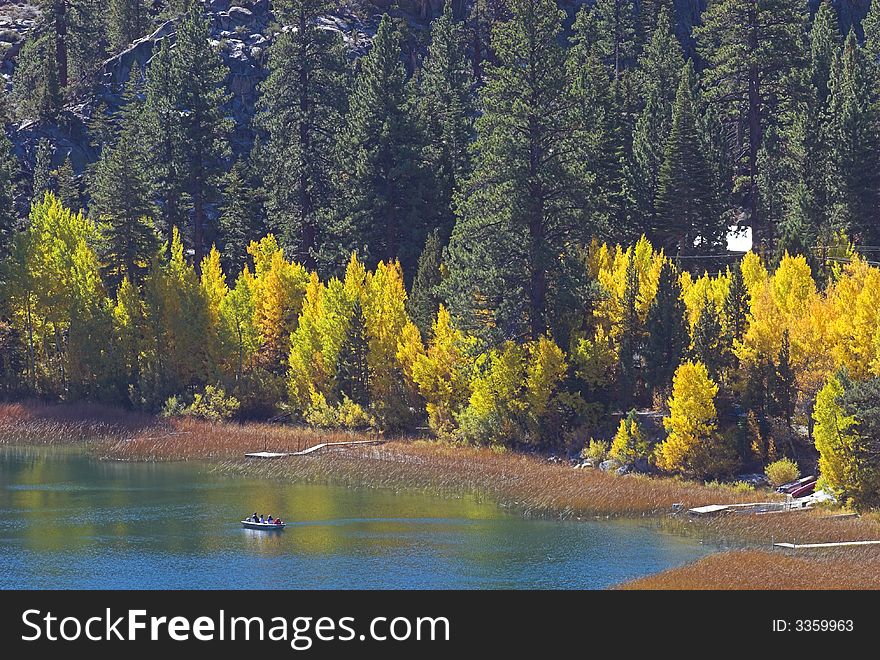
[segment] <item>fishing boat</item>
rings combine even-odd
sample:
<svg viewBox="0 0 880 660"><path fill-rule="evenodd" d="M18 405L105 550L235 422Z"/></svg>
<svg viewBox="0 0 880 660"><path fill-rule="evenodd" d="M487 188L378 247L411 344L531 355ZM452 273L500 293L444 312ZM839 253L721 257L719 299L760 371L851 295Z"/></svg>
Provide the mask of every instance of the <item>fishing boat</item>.
<svg viewBox="0 0 880 660"><path fill-rule="evenodd" d="M282 523L278 524L274 522L272 523L248 521L249 520L242 520L241 523L244 528L266 531L280 531L286 527L286 523Z"/></svg>

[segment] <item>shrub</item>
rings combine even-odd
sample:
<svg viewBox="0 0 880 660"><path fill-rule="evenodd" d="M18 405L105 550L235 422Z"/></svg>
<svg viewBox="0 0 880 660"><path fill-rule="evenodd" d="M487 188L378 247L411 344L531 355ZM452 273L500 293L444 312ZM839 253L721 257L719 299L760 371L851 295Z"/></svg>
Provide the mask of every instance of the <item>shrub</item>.
<svg viewBox="0 0 880 660"><path fill-rule="evenodd" d="M594 466L598 467L600 463L601 463L607 459L609 450L609 442L591 439L581 452L581 457L591 461Z"/></svg>
<svg viewBox="0 0 880 660"><path fill-rule="evenodd" d="M635 410L633 410L620 423L618 430L613 439L609 454L611 458L623 464L629 464L648 455L648 443L636 419Z"/></svg>
<svg viewBox="0 0 880 660"><path fill-rule="evenodd" d="M229 396L222 388L208 385L202 393L196 393L188 405L182 396L175 395L168 398L163 407L161 414L166 417L173 417L177 416L192 417L212 421L219 421L228 420L236 416L240 406L239 401L233 396Z"/></svg>
<svg viewBox="0 0 880 660"><path fill-rule="evenodd" d="M305 411L304 416L306 422L315 426L326 428L334 428L355 429L373 427L376 421L358 404L352 401L348 397L344 396L339 404L333 405L328 402L322 393L312 389L311 396L311 403Z"/></svg>
<svg viewBox="0 0 880 660"><path fill-rule="evenodd" d="M794 481L800 477L800 471L796 463L792 459L784 458L769 464L765 469L765 473L771 485L775 487Z"/></svg>

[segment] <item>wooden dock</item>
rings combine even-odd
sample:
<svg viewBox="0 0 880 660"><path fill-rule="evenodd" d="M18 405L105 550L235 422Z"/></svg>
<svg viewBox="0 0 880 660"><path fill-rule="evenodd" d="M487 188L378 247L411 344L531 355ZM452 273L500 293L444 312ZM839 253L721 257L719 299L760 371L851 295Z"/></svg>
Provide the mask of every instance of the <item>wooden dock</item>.
<svg viewBox="0 0 880 660"><path fill-rule="evenodd" d="M327 443L322 443L297 452L290 453L291 456L301 456L311 454L319 451L323 449L342 446L375 445L382 444L385 440L361 440L359 441L347 441Z"/></svg>
<svg viewBox="0 0 880 660"><path fill-rule="evenodd" d="M257 452L246 453L244 457L248 458L271 459L285 458L291 454L288 452L276 452L263 451Z"/></svg>
<svg viewBox="0 0 880 660"><path fill-rule="evenodd" d="M809 511L812 507L812 502L805 498L785 501L765 502L734 504L719 504L709 505L688 509L688 514L692 516L705 517L731 513L761 515L799 511Z"/></svg>
<svg viewBox="0 0 880 660"><path fill-rule="evenodd" d="M384 440L364 440L321 443L296 452L275 452L265 451L246 453L245 458L272 459L276 459L294 456L304 456L318 452L324 449L345 446L372 445L378 445L384 443Z"/></svg>
<svg viewBox="0 0 880 660"><path fill-rule="evenodd" d="M880 540L868 540L864 541L854 541L842 542L820 543L800 544L788 543L774 543L774 546L787 549L812 549L833 548L874 545L880 545Z"/></svg>

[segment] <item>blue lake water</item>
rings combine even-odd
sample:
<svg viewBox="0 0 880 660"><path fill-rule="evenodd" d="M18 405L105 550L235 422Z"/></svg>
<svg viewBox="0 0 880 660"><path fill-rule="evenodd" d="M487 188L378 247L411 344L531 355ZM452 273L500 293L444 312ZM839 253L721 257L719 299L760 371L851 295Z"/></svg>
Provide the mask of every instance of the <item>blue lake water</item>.
<svg viewBox="0 0 880 660"><path fill-rule="evenodd" d="M55 449L0 448L0 589L57 588L194 589L213 588L355 589L462 588L602 588L695 560L716 549L697 540L668 534L651 521L561 521L525 519L493 504L468 498L444 499L428 495L317 485L288 484L216 474L205 464L136 464L97 461L80 453ZM268 533L243 529L238 521L252 512L282 516L289 524L285 531Z"/></svg>

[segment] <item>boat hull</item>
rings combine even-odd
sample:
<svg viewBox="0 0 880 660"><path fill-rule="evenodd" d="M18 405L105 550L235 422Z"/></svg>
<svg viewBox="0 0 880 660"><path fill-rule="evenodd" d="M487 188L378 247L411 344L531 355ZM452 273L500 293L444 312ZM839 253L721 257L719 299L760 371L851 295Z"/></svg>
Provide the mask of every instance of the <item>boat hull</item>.
<svg viewBox="0 0 880 660"><path fill-rule="evenodd" d="M273 523L258 523L247 521L241 521L241 523L244 528L264 531L278 531L282 530L286 527L286 523L277 524Z"/></svg>

